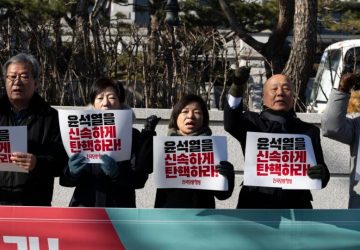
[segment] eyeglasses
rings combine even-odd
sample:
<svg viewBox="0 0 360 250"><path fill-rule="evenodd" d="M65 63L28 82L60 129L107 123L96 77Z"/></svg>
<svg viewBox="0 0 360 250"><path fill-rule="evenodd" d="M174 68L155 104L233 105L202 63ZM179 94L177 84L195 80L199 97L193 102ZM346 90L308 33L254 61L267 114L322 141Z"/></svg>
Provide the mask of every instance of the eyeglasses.
<svg viewBox="0 0 360 250"><path fill-rule="evenodd" d="M12 75L7 75L6 77L9 81L14 82L17 80L22 80L20 81L25 82L29 81L30 77L30 75L28 74L14 74Z"/></svg>

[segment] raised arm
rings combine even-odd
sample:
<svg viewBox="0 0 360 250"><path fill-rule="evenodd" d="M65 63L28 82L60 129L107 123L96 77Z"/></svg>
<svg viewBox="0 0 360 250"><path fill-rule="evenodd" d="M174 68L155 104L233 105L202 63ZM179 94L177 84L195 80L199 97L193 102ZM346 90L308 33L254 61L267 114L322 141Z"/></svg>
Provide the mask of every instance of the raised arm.
<svg viewBox="0 0 360 250"><path fill-rule="evenodd" d="M347 144L351 144L355 136L355 129L353 119L346 117L347 112L347 108L350 96L350 92L352 88L360 83L360 79L359 75L355 74L344 74L341 78L338 90L334 89L332 91L327 105L323 115L322 116L322 129L323 135L330 138Z"/></svg>
<svg viewBox="0 0 360 250"><path fill-rule="evenodd" d="M234 71L233 83L230 88L226 103L225 102L224 117L224 129L228 132L241 143L241 144L244 149L244 145L246 137L246 122L243 116L243 110L242 99L247 81L249 77L250 68L246 67L242 67Z"/></svg>

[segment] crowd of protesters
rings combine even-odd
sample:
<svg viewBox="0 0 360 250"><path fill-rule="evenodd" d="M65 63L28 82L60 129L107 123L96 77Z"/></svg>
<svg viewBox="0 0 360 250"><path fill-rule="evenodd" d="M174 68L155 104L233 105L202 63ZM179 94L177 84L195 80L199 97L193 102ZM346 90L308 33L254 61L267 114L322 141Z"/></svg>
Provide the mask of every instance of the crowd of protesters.
<svg viewBox="0 0 360 250"><path fill-rule="evenodd" d="M32 55L21 53L9 59L3 66L6 94L0 100L0 126L25 126L27 131L27 152L11 152L10 162L25 171L0 171L0 205L51 206L53 194L54 178L60 176L60 185L67 187L75 187L69 206L96 207L136 207L135 189L143 188L149 176L157 166L153 166L153 150L158 146L152 142L156 134L155 130L160 118L150 114L141 131L133 128L131 132L131 148L130 159L119 161L106 154L100 156L101 163L89 163L81 152L68 155L62 141L58 111L51 107L37 92L39 84L40 69L38 61ZM325 188L331 177L323 155L320 140L320 129L313 125L300 120L294 110L294 87L290 78L282 74L272 75L265 83L263 89L263 111L259 113L243 110L244 90L250 74L250 68L242 67L234 70L234 74L225 104L224 117L224 129L240 143L244 154L249 141L247 136L248 132L308 136L311 141L316 162L313 166L306 168L306 177L321 181L321 188ZM243 183L235 184L235 173L233 165L226 158L214 163L216 172L226 180L228 187L224 190L212 190L185 188L157 188L154 208L215 208L215 199L224 200L230 198L236 184L241 186L237 208L312 208L312 196L309 189L286 189L261 185L247 185ZM351 167L353 171L351 178L352 187L349 208L360 208L360 202L354 194L359 188L355 176L355 172L359 141L360 118L346 118L346 111L351 89L360 84L360 77L356 74L343 74L339 88L333 90L327 109L322 118L323 135L351 145ZM182 97L172 109L167 136L184 138L188 136L211 136L212 132L209 126L209 114L206 104L202 98L196 95L189 94ZM89 108L96 110L132 110L126 103L124 86L106 77L95 80L92 86L89 97ZM132 124L131 118L128 122Z"/></svg>

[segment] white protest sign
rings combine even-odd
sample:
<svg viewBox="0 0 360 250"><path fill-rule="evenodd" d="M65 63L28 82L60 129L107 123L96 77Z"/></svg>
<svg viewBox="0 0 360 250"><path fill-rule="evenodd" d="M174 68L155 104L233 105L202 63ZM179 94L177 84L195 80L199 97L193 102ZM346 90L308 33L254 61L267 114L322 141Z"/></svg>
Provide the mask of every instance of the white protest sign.
<svg viewBox="0 0 360 250"><path fill-rule="evenodd" d="M11 158L11 153L16 152L27 153L27 126L1 126L0 129L0 171L21 172L28 172L15 164L11 163L10 156Z"/></svg>
<svg viewBox="0 0 360 250"><path fill-rule="evenodd" d="M225 136L156 136L153 143L154 147L153 158L155 183L158 188L180 188L193 189L216 190L228 190L228 184L227 179L216 171L216 166L221 161L227 161L227 145Z"/></svg>
<svg viewBox="0 0 360 250"><path fill-rule="evenodd" d="M104 154L108 155L116 161L120 161L129 160L131 157L132 135L132 110L96 110L92 109L76 110L68 110L58 109L59 119L62 140L67 153L69 157L75 153L79 153L88 159L88 163L102 163L100 156Z"/></svg>
<svg viewBox="0 0 360 250"><path fill-rule="evenodd" d="M244 185L253 186L278 187L285 189L321 189L321 180L317 179L310 179L307 175L307 168L316 165L316 160L311 140L307 135L299 134L285 134L267 133L247 132L245 156L244 175Z"/></svg>

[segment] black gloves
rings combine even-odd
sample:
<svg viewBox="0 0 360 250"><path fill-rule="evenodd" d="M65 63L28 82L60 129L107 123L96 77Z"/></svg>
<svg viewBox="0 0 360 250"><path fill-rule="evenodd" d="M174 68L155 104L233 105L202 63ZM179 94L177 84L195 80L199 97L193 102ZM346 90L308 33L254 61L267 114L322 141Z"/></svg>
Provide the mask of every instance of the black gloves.
<svg viewBox="0 0 360 250"><path fill-rule="evenodd" d="M243 66L235 70L234 73L233 83L236 85L242 85L246 84L249 78L250 74L251 67Z"/></svg>
<svg viewBox="0 0 360 250"><path fill-rule="evenodd" d="M146 174L149 174L153 172L153 138L156 134L156 133L155 129L158 123L161 119L161 117L157 117L156 115L152 115L148 117L147 117L145 122L144 127L141 132L138 144L139 145L139 149L136 155L136 160L134 170L137 172L142 172Z"/></svg>
<svg viewBox="0 0 360 250"><path fill-rule="evenodd" d="M326 165L319 164L317 165L316 165L307 169L307 175L312 179L321 179L322 183L322 188L325 188L330 178L330 173Z"/></svg>
<svg viewBox="0 0 360 250"><path fill-rule="evenodd" d="M156 115L150 115L152 116L147 117L145 122L144 129L145 131L149 131L154 132L156 127L158 123L161 119L161 117L157 117Z"/></svg>
<svg viewBox="0 0 360 250"><path fill-rule="evenodd" d="M251 68L246 66L242 66L242 67L235 69L234 72L232 82L233 82L230 88L229 93L231 95L235 97L242 97L245 87L250 75L250 72Z"/></svg>
<svg viewBox="0 0 360 250"><path fill-rule="evenodd" d="M360 88L360 74L351 73L347 73L343 75L342 74L340 81L338 89L339 90L348 94L353 87L355 90L359 90Z"/></svg>
<svg viewBox="0 0 360 250"><path fill-rule="evenodd" d="M219 173L227 178L228 182L228 190L232 192L233 188L234 188L234 184L235 174L233 165L230 162L226 161L220 161L220 164L216 165L216 168Z"/></svg>

